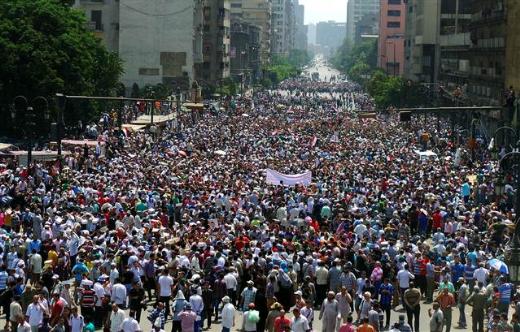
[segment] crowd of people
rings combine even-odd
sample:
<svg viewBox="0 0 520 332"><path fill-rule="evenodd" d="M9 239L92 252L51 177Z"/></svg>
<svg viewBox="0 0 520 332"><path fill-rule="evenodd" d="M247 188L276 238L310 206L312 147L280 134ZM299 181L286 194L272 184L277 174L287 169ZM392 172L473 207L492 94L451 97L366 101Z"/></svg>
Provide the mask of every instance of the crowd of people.
<svg viewBox="0 0 520 332"><path fill-rule="evenodd" d="M167 124L160 133L134 132L123 138L114 136L110 127L95 128L104 153L85 151L69 154L61 166L35 162L26 168L9 159L0 165L0 303L5 319L5 331L122 331L163 330L199 332L218 323L223 332L238 329L245 332L306 332L320 329L324 332L409 331L449 332L453 326L480 331L520 331L520 299L503 262L507 244L514 231L514 189L508 185L502 194L495 190L497 163L483 152L476 161L454 144L440 144L451 137L448 126L425 128L423 122L400 123L397 113L374 119L359 119L356 112L373 103L354 84L338 82L326 83L294 79L281 84L283 91L257 92L252 96L236 98L236 110L203 115L197 123ZM311 185L268 185L265 178L266 168L290 175L312 171ZM429 326L421 326L420 312L429 311ZM416 152L426 147L436 156L424 158ZM342 107L352 97L358 110ZM458 310L458 322L452 321L453 311ZM427 130L429 140L421 142Z"/></svg>

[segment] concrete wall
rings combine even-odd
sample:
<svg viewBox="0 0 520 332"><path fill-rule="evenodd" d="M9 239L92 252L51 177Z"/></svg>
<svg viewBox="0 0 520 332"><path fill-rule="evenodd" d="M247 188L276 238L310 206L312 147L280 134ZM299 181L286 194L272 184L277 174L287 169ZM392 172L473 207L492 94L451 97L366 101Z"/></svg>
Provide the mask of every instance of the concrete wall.
<svg viewBox="0 0 520 332"><path fill-rule="evenodd" d="M120 0L119 54L125 63L125 72L121 81L127 86L131 86L135 81L138 85L163 83L170 84L174 80L180 80L193 77L194 29L194 8L196 1L192 0L155 0L151 1L131 0Z"/></svg>
<svg viewBox="0 0 520 332"><path fill-rule="evenodd" d="M506 56L506 80L505 84L506 88L512 86L516 92L520 91L520 25L518 24L520 17L520 2L517 0L507 0L506 4L507 18Z"/></svg>

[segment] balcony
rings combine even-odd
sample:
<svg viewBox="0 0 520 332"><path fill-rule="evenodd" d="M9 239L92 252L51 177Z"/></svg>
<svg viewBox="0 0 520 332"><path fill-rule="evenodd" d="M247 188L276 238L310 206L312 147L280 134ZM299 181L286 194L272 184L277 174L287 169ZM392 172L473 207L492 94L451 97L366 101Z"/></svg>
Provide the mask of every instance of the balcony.
<svg viewBox="0 0 520 332"><path fill-rule="evenodd" d="M477 13L472 15L472 18L470 23L470 27L477 29L482 26L494 24L505 23L506 19L506 15L504 10L493 11L484 13L484 12Z"/></svg>
<svg viewBox="0 0 520 332"><path fill-rule="evenodd" d="M469 46L471 42L470 37L470 33L459 33L457 34L441 35L440 38L440 43L441 47L450 47L465 46Z"/></svg>

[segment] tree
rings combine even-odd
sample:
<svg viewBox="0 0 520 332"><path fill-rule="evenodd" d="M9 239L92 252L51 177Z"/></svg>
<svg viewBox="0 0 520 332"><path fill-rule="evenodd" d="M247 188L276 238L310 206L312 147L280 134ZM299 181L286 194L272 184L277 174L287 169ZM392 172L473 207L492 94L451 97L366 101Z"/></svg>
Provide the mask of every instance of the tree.
<svg viewBox="0 0 520 332"><path fill-rule="evenodd" d="M334 67L343 73L348 75L351 79L359 83L364 83L364 78L362 77L370 76L371 72L375 70L377 65L377 44L375 39L369 39L355 45L352 45L346 37L342 45L336 52L332 58L331 61ZM359 76L360 72L362 72L364 76Z"/></svg>
<svg viewBox="0 0 520 332"><path fill-rule="evenodd" d="M18 95L25 95L30 99L40 95L46 97L51 101L56 92L72 95L115 95L119 78L123 71L122 62L117 54L107 51L100 41L87 27L85 15L80 11L70 7L67 0L10 0L0 2L0 57L1 61L0 72L0 115L5 118L14 97ZM66 119L75 120L89 116L83 108L81 114L68 114L73 111L72 106L66 109Z"/></svg>

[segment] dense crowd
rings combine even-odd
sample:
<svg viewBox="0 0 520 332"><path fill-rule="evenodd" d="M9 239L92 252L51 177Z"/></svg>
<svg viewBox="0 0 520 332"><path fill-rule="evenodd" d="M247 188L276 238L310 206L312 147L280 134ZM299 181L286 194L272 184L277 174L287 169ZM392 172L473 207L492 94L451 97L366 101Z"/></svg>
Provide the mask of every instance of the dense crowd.
<svg viewBox="0 0 520 332"><path fill-rule="evenodd" d="M345 108L345 101L353 99L359 111L372 106L371 99L350 83L324 83L294 79L281 84L281 91L261 92L234 100L237 108L217 114L206 114L194 125L186 118L180 133L175 125L167 125L160 133L134 132L123 138L114 138L111 127L95 125L90 131L99 133L96 153L86 149L66 156L61 172L55 164L35 163L26 168L9 159L0 165L0 251L0 301L7 331L141 331L146 320L155 332L171 323L172 332L199 332L218 321L223 332L239 329L245 332L308 332L320 324L322 332L381 331L449 331L453 325L478 331L520 331L516 288L509 282L507 266L503 263L506 244L512 235L514 192L511 186L497 195L494 185L498 165L483 151L475 161L457 145L445 143L452 137L447 125L424 129L424 122L400 123L397 114L361 120L353 109ZM265 169L273 169L287 175L312 171L312 185L266 185ZM430 326L420 326L420 313L428 305ZM423 158L416 152L426 147L437 156ZM459 310L459 322L452 322L452 310ZM395 317L397 307L404 312Z"/></svg>

